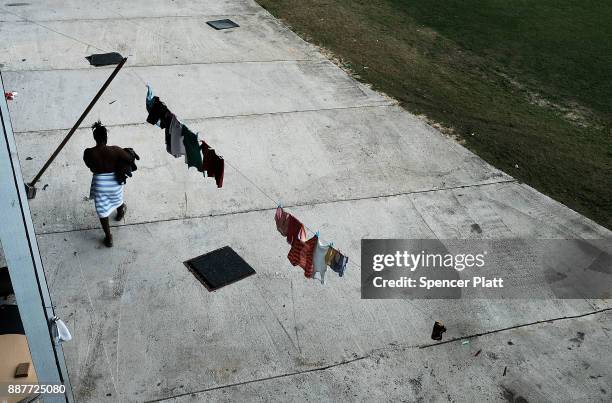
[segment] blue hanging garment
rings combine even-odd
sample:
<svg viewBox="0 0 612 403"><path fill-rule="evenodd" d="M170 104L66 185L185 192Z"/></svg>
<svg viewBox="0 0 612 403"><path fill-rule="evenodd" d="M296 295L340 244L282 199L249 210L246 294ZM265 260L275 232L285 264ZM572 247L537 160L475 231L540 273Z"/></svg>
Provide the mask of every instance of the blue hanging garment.
<svg viewBox="0 0 612 403"><path fill-rule="evenodd" d="M146 105L147 112L150 112L151 108L153 105L153 96L154 98L153 92L151 87L147 83L146 88L147 86Z"/></svg>

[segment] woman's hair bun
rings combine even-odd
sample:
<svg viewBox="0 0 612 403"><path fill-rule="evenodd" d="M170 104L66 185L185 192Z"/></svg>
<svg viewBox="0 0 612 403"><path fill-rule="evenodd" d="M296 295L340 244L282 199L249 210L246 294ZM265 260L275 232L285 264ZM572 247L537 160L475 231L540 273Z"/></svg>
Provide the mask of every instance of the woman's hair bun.
<svg viewBox="0 0 612 403"><path fill-rule="evenodd" d="M92 126L92 130L95 130L99 128L103 128L104 126L102 124L100 120L96 121Z"/></svg>

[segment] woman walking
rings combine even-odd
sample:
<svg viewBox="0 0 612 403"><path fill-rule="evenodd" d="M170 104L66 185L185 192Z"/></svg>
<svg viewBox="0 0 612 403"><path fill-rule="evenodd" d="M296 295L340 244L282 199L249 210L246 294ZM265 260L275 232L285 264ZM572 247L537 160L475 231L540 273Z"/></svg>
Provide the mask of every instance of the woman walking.
<svg viewBox="0 0 612 403"><path fill-rule="evenodd" d="M108 137L107 130L98 120L92 127L96 146L85 150L82 158L93 174L90 191L90 198L94 199L96 211L105 234L104 243L107 247L113 247L113 239L110 231L109 216L117 208L116 220L120 221L125 215L127 208L123 200L123 185L117 176L134 164L134 155L119 146L107 146Z"/></svg>

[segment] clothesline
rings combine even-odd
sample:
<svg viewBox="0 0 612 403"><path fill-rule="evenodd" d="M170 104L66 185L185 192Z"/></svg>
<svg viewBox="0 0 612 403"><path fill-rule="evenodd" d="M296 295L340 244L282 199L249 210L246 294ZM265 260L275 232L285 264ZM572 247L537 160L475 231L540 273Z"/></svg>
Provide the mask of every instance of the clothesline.
<svg viewBox="0 0 612 403"><path fill-rule="evenodd" d="M319 230L309 240L306 231L314 232L293 215L283 210L281 203L276 203L273 198L246 175L232 165L233 168L258 190L278 206L275 215L276 226L279 232L286 237L291 247L288 258L292 265L303 267L306 278L315 278L317 273L321 283L325 284L325 276L328 266L342 278L346 268L348 257L333 246L333 242L329 243L321 242ZM165 137L166 149L169 154L175 157L185 156L187 165L196 167L200 172L204 172L215 177L218 187L222 187L225 160L216 154L215 150L209 147L204 140L179 121L178 117L163 103L159 97L154 96L151 86L146 84L147 91L145 103L148 114L146 121L165 130ZM199 140L202 144L201 151L197 144Z"/></svg>
<svg viewBox="0 0 612 403"><path fill-rule="evenodd" d="M274 204L274 208L278 207L281 203L270 196L246 175L229 161L226 158L225 163L231 167L253 185L254 187ZM170 40L156 32L141 26L130 19L127 19L122 15L114 10L111 10L127 21L142 29L151 33L152 34L161 38L177 47L179 49L183 48L175 42ZM410 300L405 300L406 302L432 320L436 320L432 316L425 312ZM346 255L349 259L348 265L349 264L360 270L361 270L361 266L355 262L358 262L350 256ZM305 229L312 235L317 233L306 225L304 225ZM146 87L146 82L134 72L130 72L134 74ZM263 296L262 290L259 290L260 294ZM266 298L264 301L269 305Z"/></svg>
<svg viewBox="0 0 612 403"><path fill-rule="evenodd" d="M245 174L229 161L225 158L225 163L237 172L252 185L262 194L272 202L275 208L282 204L277 200L276 200L267 193ZM139 25L129 19L125 20L161 38L179 48L181 48L179 45L169 40L165 37L157 33ZM409 300L404 300L407 302L413 307L430 319L435 320L432 316L424 311L411 301ZM355 262L358 262L350 256L346 255L349 259L347 265L351 265L357 269L361 270L361 266ZM135 71L129 72L136 76L138 80L142 82L146 87L146 83ZM312 235L318 234L314 231L311 228L304 224L305 229ZM123 18L125 17L113 10L111 10ZM260 294L264 294L259 290ZM268 302L264 297L264 301ZM288 208L282 207L286 210ZM329 243L328 241L323 243Z"/></svg>
<svg viewBox="0 0 612 403"><path fill-rule="evenodd" d="M282 202L276 200L267 193L240 170L226 159L226 164L237 172L252 185L261 193L273 203L275 208L281 206L284 210L288 210L287 207L283 206ZM311 234L314 235L318 233L314 231L306 225L304 224L305 229ZM323 243L329 243L328 241Z"/></svg>

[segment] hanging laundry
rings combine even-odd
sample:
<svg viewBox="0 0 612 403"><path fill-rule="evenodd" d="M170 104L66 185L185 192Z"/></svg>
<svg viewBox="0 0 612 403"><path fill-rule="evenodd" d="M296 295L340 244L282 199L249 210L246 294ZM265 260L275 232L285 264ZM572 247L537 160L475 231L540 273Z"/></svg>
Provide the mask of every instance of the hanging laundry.
<svg viewBox="0 0 612 403"><path fill-rule="evenodd" d="M150 108L148 116L146 120L149 124L155 125L163 119L170 112L164 103L160 101L159 97L153 96L153 101ZM167 126L163 126L159 125L163 128Z"/></svg>
<svg viewBox="0 0 612 403"><path fill-rule="evenodd" d="M346 269L348 258L332 247L333 244L326 245L319 243L319 233L317 232L314 237L306 241L306 232L303 224L291 214L286 212L279 204L275 212L275 224L280 234L286 237L291 246L288 256L289 261L295 266L298 265L304 269L305 276L309 278L317 278L325 285L325 278L328 266L342 277Z"/></svg>
<svg viewBox="0 0 612 403"><path fill-rule="evenodd" d="M323 285L325 282L325 274L327 269L326 258L327 252L331 249L329 245L322 245L318 239L314 249L313 258L313 265L314 269L313 278L316 278L317 272L319 275L319 279Z"/></svg>
<svg viewBox="0 0 612 403"><path fill-rule="evenodd" d="M210 177L214 177L218 188L222 187L223 182L224 170L224 159L216 154L215 150L210 147L206 142L202 140L201 143L201 147L203 158L203 162L201 170L206 176Z"/></svg>
<svg viewBox="0 0 612 403"><path fill-rule="evenodd" d="M341 277L342 277L346 269L348 261L348 257L344 255L337 250L330 248L330 250L333 250L333 254L330 258L328 265L334 271Z"/></svg>
<svg viewBox="0 0 612 403"><path fill-rule="evenodd" d="M195 167L201 172L203 162L199 144L198 139L198 135L193 133L186 125L182 125L182 134L186 160L188 167Z"/></svg>
<svg viewBox="0 0 612 403"><path fill-rule="evenodd" d="M289 244L292 244L295 239L305 242L307 238L306 231L303 224L296 218L290 214L288 216L288 227L286 239Z"/></svg>
<svg viewBox="0 0 612 403"><path fill-rule="evenodd" d="M212 158L213 151L209 145L203 140L200 140L201 145L200 146L201 152L203 157L203 161L202 165L201 170L204 174L204 176L214 176L210 174L214 171L213 156Z"/></svg>
<svg viewBox="0 0 612 403"><path fill-rule="evenodd" d="M225 166L224 160L221 156L217 156L216 162L215 165L215 175L214 173L215 181L216 183L218 188L221 188L223 184L224 174L224 164Z"/></svg>
<svg viewBox="0 0 612 403"><path fill-rule="evenodd" d="M173 116L172 112L166 107L164 112L158 124L160 128L165 129L169 127Z"/></svg>
<svg viewBox="0 0 612 403"><path fill-rule="evenodd" d="M147 92L145 105L146 105L147 112L150 112L153 105L153 99L154 97L152 88L147 83L146 88L147 86Z"/></svg>
<svg viewBox="0 0 612 403"><path fill-rule="evenodd" d="M170 124L167 124L165 128L165 146L167 153L172 154L171 149L170 133L169 128L170 130ZM171 123L172 121L172 117L170 121Z"/></svg>
<svg viewBox="0 0 612 403"><path fill-rule="evenodd" d="M173 113L171 116L170 124L166 127L165 131L166 145L167 151L176 158L180 157L185 155L185 148L183 143L182 132L182 125Z"/></svg>
<svg viewBox="0 0 612 403"><path fill-rule="evenodd" d="M281 235L287 237L288 233L289 221L289 213L284 212L283 208L279 206L276 210L275 215L275 221L277 229Z"/></svg>
<svg viewBox="0 0 612 403"><path fill-rule="evenodd" d="M153 91L150 85L146 84L147 89L147 93L145 102L146 108L148 113L150 113L154 103L153 99L154 97ZM154 124L158 126L160 126L159 121L158 121Z"/></svg>
<svg viewBox="0 0 612 403"><path fill-rule="evenodd" d="M315 234L309 241L304 242L299 239L294 239L288 255L289 260L293 266L299 266L303 268L305 277L312 278L314 273L313 258L314 251L318 242L318 238Z"/></svg>
<svg viewBox="0 0 612 403"><path fill-rule="evenodd" d="M336 251L334 248L330 247L327 252L325 258L326 264L331 267L331 263Z"/></svg>
<svg viewBox="0 0 612 403"><path fill-rule="evenodd" d="M151 87L147 85L146 107L149 114L146 121L151 124L156 125L165 130L165 137L166 151L176 157L184 154L184 152L181 153L182 147L181 130L180 123L176 117L158 97L153 95ZM172 142L172 138L174 138L174 145Z"/></svg>
<svg viewBox="0 0 612 403"><path fill-rule="evenodd" d="M157 96L154 96L151 86L147 84L147 93L145 103L148 114L146 121L151 124L156 125L165 130L165 137L166 151L170 154L177 158L184 155L186 164L190 167L196 167L200 172L204 172L206 177L214 177L218 188L222 188L224 177L224 170L225 162L222 156L217 155L216 151L202 141L202 147L200 147L199 140L199 134L193 132L186 126L180 123L178 119Z"/></svg>

